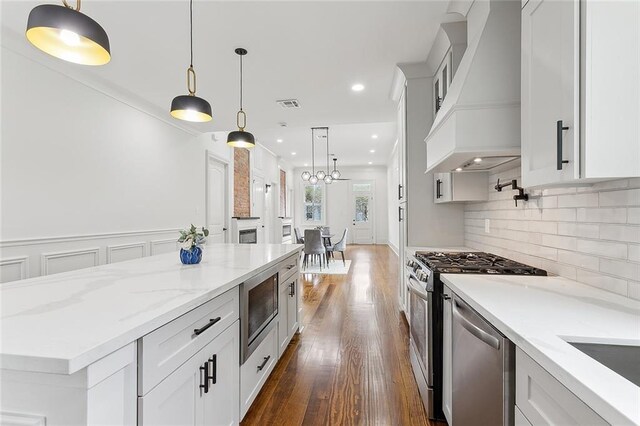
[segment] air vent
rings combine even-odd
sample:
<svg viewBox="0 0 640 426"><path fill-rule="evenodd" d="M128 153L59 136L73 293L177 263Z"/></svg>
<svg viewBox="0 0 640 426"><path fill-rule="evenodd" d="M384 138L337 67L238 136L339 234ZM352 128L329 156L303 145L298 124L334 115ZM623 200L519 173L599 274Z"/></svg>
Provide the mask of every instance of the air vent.
<svg viewBox="0 0 640 426"><path fill-rule="evenodd" d="M301 107L300 102L296 99L287 99L285 100L280 100L276 101L279 106L284 109L289 109L293 108L296 109Z"/></svg>

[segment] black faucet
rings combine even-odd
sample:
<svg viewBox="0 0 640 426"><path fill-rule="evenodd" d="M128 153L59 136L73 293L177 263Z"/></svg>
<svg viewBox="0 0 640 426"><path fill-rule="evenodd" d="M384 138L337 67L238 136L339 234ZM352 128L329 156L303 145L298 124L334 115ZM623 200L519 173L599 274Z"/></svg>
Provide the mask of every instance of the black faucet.
<svg viewBox="0 0 640 426"><path fill-rule="evenodd" d="M511 190L517 190L518 194L513 196L513 200L515 201L515 205L517 208L517 201L520 200L528 201L529 196L525 193L523 188L518 186L516 179L512 179L510 183L505 183L501 184L498 178L497 183L494 187L496 191L501 192L504 187L511 186Z"/></svg>

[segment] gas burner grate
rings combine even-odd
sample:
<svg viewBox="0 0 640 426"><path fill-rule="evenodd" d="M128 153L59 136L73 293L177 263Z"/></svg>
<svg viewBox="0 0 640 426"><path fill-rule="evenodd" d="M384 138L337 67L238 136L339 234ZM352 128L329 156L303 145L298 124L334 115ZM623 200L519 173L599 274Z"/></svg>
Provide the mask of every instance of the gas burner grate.
<svg viewBox="0 0 640 426"><path fill-rule="evenodd" d="M533 267L499 256L490 253L480 252L416 252L415 257L432 271L440 273L462 273L485 274L520 275L535 275L546 276L546 271Z"/></svg>

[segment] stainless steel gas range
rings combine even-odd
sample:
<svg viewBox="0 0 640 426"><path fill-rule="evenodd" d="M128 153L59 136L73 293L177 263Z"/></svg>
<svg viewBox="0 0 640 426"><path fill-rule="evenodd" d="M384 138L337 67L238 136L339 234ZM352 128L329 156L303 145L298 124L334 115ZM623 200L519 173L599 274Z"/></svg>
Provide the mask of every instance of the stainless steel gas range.
<svg viewBox="0 0 640 426"><path fill-rule="evenodd" d="M442 408L443 351L443 284L439 274L460 274L458 273L509 275L546 275L546 271L522 264L493 254L481 252L424 252L418 251L413 256L409 255L405 266L408 279L407 284L410 293L409 302L410 354L412 367L428 417L432 419L445 420Z"/></svg>

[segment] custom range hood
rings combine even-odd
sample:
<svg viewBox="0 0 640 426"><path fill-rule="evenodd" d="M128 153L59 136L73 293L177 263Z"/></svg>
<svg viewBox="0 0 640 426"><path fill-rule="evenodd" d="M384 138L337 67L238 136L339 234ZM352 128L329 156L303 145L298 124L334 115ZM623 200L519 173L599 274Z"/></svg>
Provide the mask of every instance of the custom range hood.
<svg viewBox="0 0 640 426"><path fill-rule="evenodd" d="M471 171L491 170L505 168L507 164L513 164L520 158L520 41L521 1L492 0L478 2L451 1L449 9L466 17L467 27L467 46L429 133L425 139L427 154L427 172L442 172L466 170Z"/></svg>

